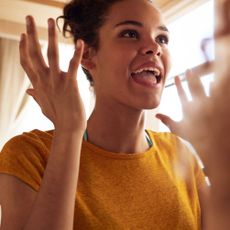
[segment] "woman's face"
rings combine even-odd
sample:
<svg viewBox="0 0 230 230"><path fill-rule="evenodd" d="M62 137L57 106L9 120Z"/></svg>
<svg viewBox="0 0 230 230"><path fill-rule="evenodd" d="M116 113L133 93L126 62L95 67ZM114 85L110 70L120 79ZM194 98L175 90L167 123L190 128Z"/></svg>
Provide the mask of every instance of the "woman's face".
<svg viewBox="0 0 230 230"><path fill-rule="evenodd" d="M99 31L99 48L92 60L95 65L91 72L94 79L94 83L97 101L104 103L114 102L140 110L145 109L151 109L157 107L159 104L162 92L169 69L170 65L170 57L168 49L168 44L169 34L162 20L160 12L156 9L152 3L147 0L125 0L114 4L109 11L104 24Z"/></svg>

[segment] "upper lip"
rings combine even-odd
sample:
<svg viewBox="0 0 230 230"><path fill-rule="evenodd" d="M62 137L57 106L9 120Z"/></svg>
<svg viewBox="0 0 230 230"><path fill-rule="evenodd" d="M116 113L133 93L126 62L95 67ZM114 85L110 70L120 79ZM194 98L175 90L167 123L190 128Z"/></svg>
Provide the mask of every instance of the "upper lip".
<svg viewBox="0 0 230 230"><path fill-rule="evenodd" d="M155 72L157 76L161 76L162 78L163 74L163 69L159 64L152 62L148 62L143 64L142 64L136 68L132 71L132 75L134 73L142 72L141 71L147 70Z"/></svg>

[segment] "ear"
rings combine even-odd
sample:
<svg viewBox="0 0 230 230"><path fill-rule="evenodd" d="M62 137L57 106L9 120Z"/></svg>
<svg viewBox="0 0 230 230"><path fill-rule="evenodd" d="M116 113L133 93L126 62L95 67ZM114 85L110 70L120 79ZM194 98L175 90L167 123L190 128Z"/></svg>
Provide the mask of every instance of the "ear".
<svg viewBox="0 0 230 230"><path fill-rule="evenodd" d="M95 62L95 57L94 59L96 52L94 48L90 47L86 44L85 45L84 50L81 62L81 65L90 72L90 71L94 69L96 65Z"/></svg>

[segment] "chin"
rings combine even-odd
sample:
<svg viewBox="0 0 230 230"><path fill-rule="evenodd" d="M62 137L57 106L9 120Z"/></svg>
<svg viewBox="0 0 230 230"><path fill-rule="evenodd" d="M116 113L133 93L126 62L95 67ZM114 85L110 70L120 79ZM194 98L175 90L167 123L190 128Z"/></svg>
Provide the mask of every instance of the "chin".
<svg viewBox="0 0 230 230"><path fill-rule="evenodd" d="M150 105L144 107L143 109L146 110L150 110L155 109L159 106L159 102L158 104Z"/></svg>
<svg viewBox="0 0 230 230"><path fill-rule="evenodd" d="M160 100L156 100L154 101L148 101L150 102L145 101L145 103L144 103L139 106L141 110L150 110L155 109L159 106L160 102Z"/></svg>
<svg viewBox="0 0 230 230"><path fill-rule="evenodd" d="M144 109L149 110L151 110L157 108L160 104L161 97L156 97L154 98L149 99L151 100L146 100L144 104Z"/></svg>

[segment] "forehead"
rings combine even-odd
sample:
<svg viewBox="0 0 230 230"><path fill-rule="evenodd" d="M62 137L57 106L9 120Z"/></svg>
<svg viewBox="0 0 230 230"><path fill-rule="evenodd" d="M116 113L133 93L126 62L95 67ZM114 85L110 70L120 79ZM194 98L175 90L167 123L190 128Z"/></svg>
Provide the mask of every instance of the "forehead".
<svg viewBox="0 0 230 230"><path fill-rule="evenodd" d="M106 19L106 23L111 24L115 24L120 22L118 21L127 20L134 20L142 22L144 24L149 24L158 26L165 23L164 22L164 21L161 13L157 7L149 0L121 0L123 1L119 1L112 5L108 12Z"/></svg>

